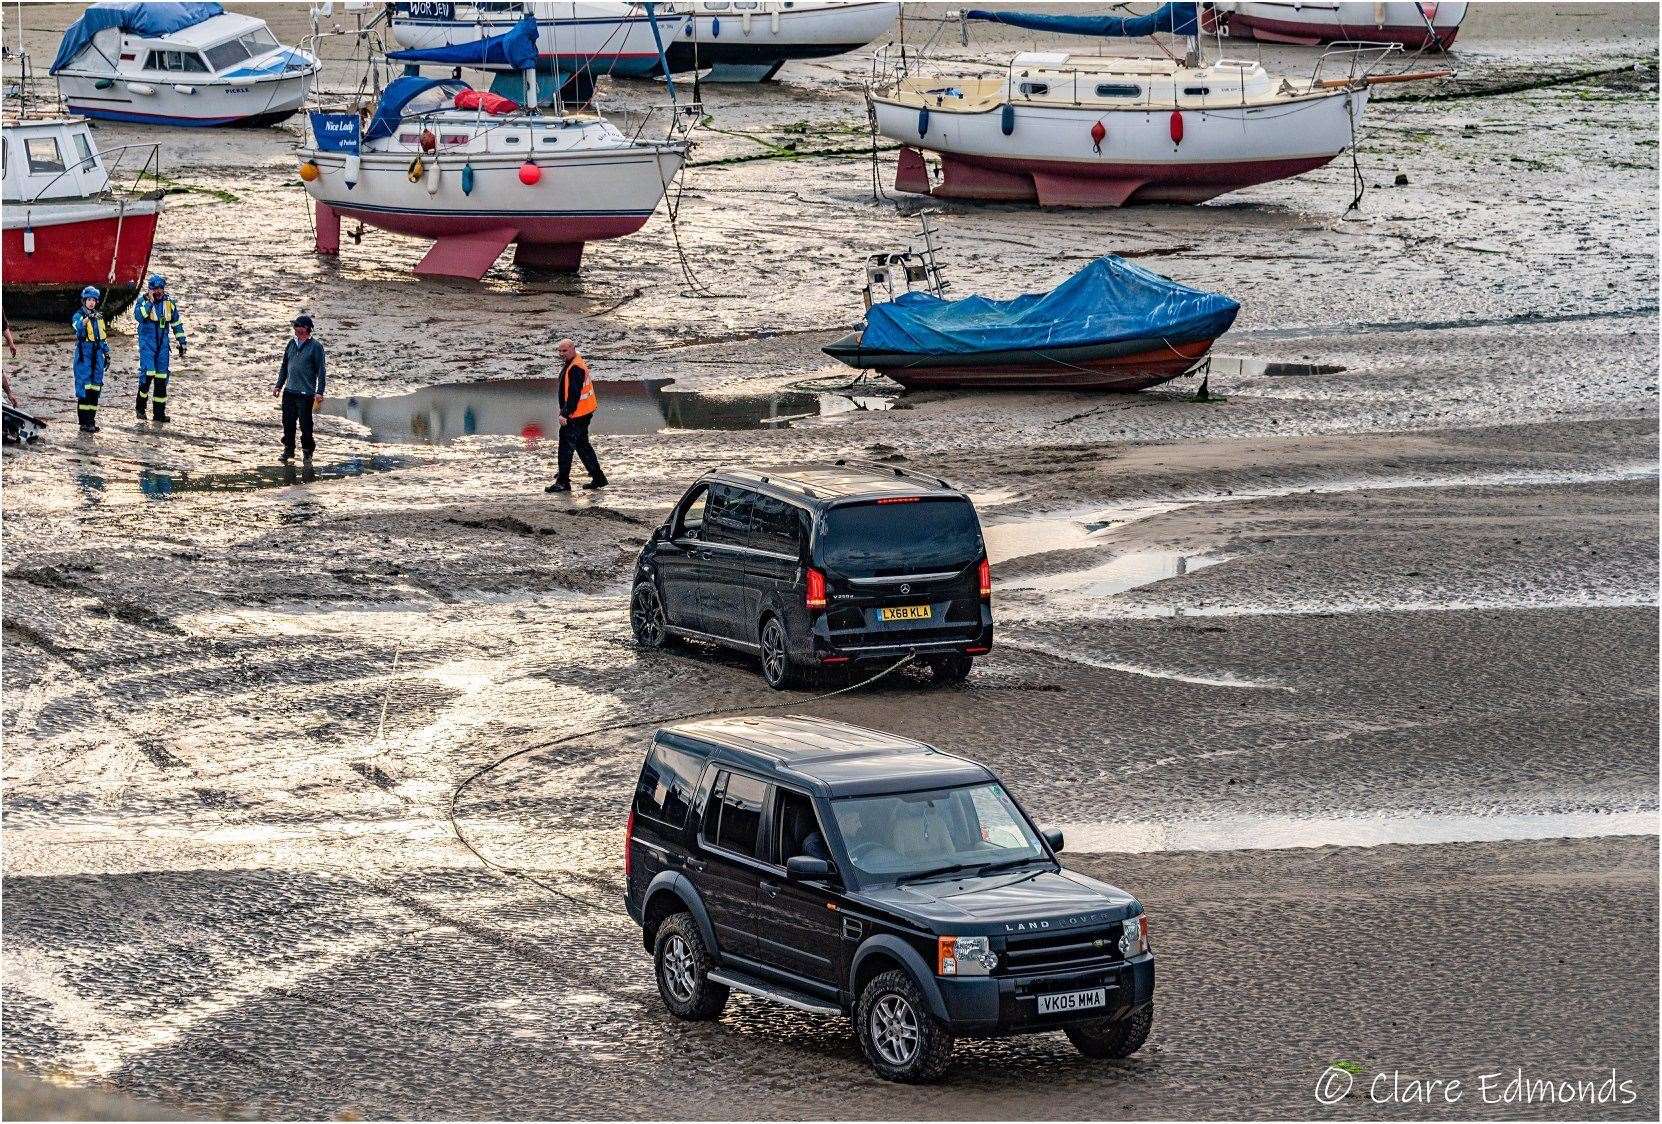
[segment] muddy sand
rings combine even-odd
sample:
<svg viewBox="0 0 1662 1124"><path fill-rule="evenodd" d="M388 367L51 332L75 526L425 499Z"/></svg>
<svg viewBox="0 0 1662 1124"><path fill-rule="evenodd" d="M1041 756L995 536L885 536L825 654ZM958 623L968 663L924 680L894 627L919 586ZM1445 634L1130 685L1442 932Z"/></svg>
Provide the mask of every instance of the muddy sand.
<svg viewBox="0 0 1662 1124"><path fill-rule="evenodd" d="M1108 250L1243 300L1200 404L1192 378L1138 396L906 394L831 365L817 349L856 322L859 257L915 236L917 199L872 191L870 156L743 160L790 140L811 151L865 142L860 56L787 66L776 86L704 90L717 132L703 133L675 218L687 273L663 211L636 237L592 246L578 278L525 276L502 263L479 286L415 280L421 245L371 231L335 261L314 257L292 152L300 127L194 134L101 126L101 145L163 141L172 188L154 260L181 298L193 344L164 429L130 420L132 338L119 326L102 433L75 438L64 328L25 323L11 383L52 422L44 444L4 455L4 1063L9 1069L205 1115L420 1117L1657 1117L1657 17L1641 5L1536 9L1481 5L1462 32L1455 80L1371 104L1359 161L1369 193L1352 219L1349 162L1196 207L1048 213L1003 206L941 206L942 260L955 293L1037 290ZM719 1023L683 1025L665 1015L620 895L624 808L651 728L690 713L770 707L892 728L986 760L1069 839L1071 861L1140 895L1155 921L1160 1011L1149 1047L1128 1063L1086 1063L1057 1035L964 1045L947 1085L897 1089L870 1076L846 1026L738 999ZM963 686L937 690L910 669L836 699L768 692L748 659L704 650L639 652L627 634L628 563L694 473L723 460L766 465L864 455L944 473L976 496L994 560L997 647ZM600 451L615 484L599 496L545 497L553 449L520 433L555 338L577 336L603 384ZM288 319L305 306L330 350L331 401L313 474L279 467L271 383ZM1537 1081L1631 1082L1631 1100L1486 1103L1481 1075L1518 1071ZM75 9L25 7L25 43L43 59ZM1335 1060L1359 1069L1351 1096L1323 1108L1316 1081ZM1414 1079L1466 1082L1458 1102L1404 1103ZM648 105L662 92L622 82L603 91L609 111ZM1270 66L1307 69L1311 52L1252 45ZM466 791L450 821L454 787L482 765L527 749ZM289 42L305 32L303 12L261 9ZM1033 40L976 31L975 45L1006 53ZM639 728L560 740L629 719Z"/></svg>

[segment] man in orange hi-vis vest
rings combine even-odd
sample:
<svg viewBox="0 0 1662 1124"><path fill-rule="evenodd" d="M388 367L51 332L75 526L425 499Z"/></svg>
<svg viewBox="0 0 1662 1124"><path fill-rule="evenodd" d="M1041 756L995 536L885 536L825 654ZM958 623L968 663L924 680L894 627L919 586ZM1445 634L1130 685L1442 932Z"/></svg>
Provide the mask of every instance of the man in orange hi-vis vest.
<svg viewBox="0 0 1662 1124"><path fill-rule="evenodd" d="M546 493L571 491L570 473L574 451L591 478L583 487L586 491L603 488L608 482L590 442L588 434L597 403L594 387L586 361L579 355L573 341L569 338L558 341L557 350L562 363L558 386L560 425L558 452L558 473L555 482L545 488Z"/></svg>

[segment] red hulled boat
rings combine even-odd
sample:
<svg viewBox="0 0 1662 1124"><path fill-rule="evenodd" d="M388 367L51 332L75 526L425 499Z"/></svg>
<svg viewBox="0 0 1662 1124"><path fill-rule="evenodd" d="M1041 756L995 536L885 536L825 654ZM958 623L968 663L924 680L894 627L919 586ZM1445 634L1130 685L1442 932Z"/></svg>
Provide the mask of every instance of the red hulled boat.
<svg viewBox="0 0 1662 1124"><path fill-rule="evenodd" d="M8 317L68 320L78 305L80 291L89 284L105 291L104 314L121 311L136 297L147 271L161 205L161 191L120 190L113 184L105 154L100 153L84 118L7 121L2 129L5 154L3 229L3 297ZM156 145L132 146L147 151L146 168L155 159Z"/></svg>

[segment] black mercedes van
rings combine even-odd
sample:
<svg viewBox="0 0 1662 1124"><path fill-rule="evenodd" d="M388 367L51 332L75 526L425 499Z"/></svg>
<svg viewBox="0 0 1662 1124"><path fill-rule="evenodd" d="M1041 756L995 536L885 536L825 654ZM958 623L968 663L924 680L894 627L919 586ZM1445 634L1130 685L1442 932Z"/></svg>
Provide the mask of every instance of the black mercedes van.
<svg viewBox="0 0 1662 1124"><path fill-rule="evenodd" d="M830 464L784 470L714 469L701 476L647 541L637 561L631 597L631 625L638 643L659 648L680 637L708 640L759 655L764 678L775 689L787 687L806 670L917 656L940 682L966 678L975 657L991 651L993 630L989 563L976 511L968 496L941 479L895 466L842 459Z"/></svg>
<svg viewBox="0 0 1662 1124"><path fill-rule="evenodd" d="M662 1002L679 1019L714 1020L735 989L812 1014L850 1016L864 1054L880 1077L903 1082L931 1081L946 1073L957 1038L1060 1031L1088 1058L1125 1058L1143 1046L1153 1026L1155 973L1147 913L1132 894L1061 866L1063 834L1037 825L996 774L977 762L905 737L809 717L742 717L685 722L660 729L647 753L628 814L624 864L626 906L651 952Z"/></svg>

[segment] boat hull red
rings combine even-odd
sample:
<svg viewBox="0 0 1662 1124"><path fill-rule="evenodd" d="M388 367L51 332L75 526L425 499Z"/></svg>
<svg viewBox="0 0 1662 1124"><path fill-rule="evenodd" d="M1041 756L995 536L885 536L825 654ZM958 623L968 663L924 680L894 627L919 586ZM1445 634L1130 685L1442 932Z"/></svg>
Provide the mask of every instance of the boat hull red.
<svg viewBox="0 0 1662 1124"><path fill-rule="evenodd" d="M68 320L78 307L80 291L89 284L105 291L104 308L106 316L125 309L136 296L148 268L156 230L157 212L153 208L146 213L127 213L123 219L106 214L96 218L33 225L34 253L25 253L25 227L9 227L3 231L4 303L8 315L19 318Z"/></svg>
<svg viewBox="0 0 1662 1124"><path fill-rule="evenodd" d="M1199 203L1244 187L1296 176L1330 163L1332 155L1279 159L1209 163L1121 163L1111 164L1015 159L939 152L943 181L932 185L921 153L912 148L902 148L895 184L896 190L944 198L986 201L1035 202L1048 207L1114 207L1143 203Z"/></svg>
<svg viewBox="0 0 1662 1124"><path fill-rule="evenodd" d="M963 365L877 367L878 371L909 389L948 387L991 389L1047 389L1137 391L1164 383L1187 373L1206 355L1214 341L1209 339L1164 346L1157 350L1107 357L1063 361L1048 359L1038 352L1030 359L995 366Z"/></svg>
<svg viewBox="0 0 1662 1124"><path fill-rule="evenodd" d="M1228 14L1227 27L1232 36L1307 46L1337 41L1399 44L1410 50L1447 50L1451 48L1459 31L1459 26L1436 28L1435 43L1430 29L1424 25L1350 26L1337 23L1314 23L1285 21L1238 12Z"/></svg>

